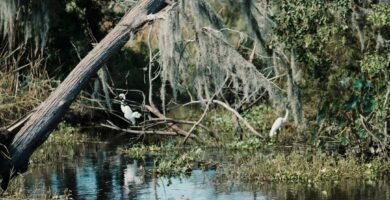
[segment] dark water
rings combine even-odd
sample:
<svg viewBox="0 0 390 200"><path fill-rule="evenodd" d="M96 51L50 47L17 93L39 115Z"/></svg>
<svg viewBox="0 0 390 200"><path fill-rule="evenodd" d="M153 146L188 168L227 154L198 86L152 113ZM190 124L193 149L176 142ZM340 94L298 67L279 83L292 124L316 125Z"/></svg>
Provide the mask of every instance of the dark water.
<svg viewBox="0 0 390 200"><path fill-rule="evenodd" d="M72 160L66 160L52 164L32 167L28 173L24 175L25 194L39 199L44 197L43 194L48 190L55 194L63 194L66 189L71 191L71 197L75 199L163 199L171 200L198 199L208 200L213 199L229 200L242 199L364 199L390 199L390 187L388 182L384 180L372 182L347 180L336 183L324 184L320 186L312 186L297 184L265 184L258 186L239 185L234 179L225 182L215 181L218 173L214 170L203 171L195 169L190 176L184 176L167 178L165 177L155 178L147 172L153 165L153 159L139 160L116 154L113 148L100 145L80 144L86 152Z"/></svg>

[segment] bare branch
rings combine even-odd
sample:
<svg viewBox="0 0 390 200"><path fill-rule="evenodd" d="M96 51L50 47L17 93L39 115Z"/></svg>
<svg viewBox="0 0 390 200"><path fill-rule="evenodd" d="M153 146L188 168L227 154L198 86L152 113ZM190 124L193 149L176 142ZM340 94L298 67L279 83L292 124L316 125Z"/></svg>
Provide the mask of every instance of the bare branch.
<svg viewBox="0 0 390 200"><path fill-rule="evenodd" d="M187 137L188 133L172 123L167 123L170 127L180 135L185 137L186 135ZM148 105L145 105L145 108L158 117L162 119L165 119L165 116L162 114L156 109ZM199 143L201 142L200 138L195 135L191 135L190 137L195 140L195 141Z"/></svg>
<svg viewBox="0 0 390 200"><path fill-rule="evenodd" d="M196 123L195 121L182 120L169 118L163 118L165 119L157 118L153 118L148 120L147 120L141 123L143 123L156 122L162 121L164 123L168 122L172 122L178 124L184 124L193 125L195 124L206 131L206 132L210 133L210 136L214 138L216 138L216 134L211 130L207 127L201 123L197 124Z"/></svg>
<svg viewBox="0 0 390 200"><path fill-rule="evenodd" d="M381 145L381 149L384 150L385 150L386 145L377 137L375 135L372 131L368 129L365 123L364 118L365 120L364 115L363 117L360 113L360 118L361 124L362 124L364 129L368 132L373 139Z"/></svg>
<svg viewBox="0 0 390 200"><path fill-rule="evenodd" d="M101 126L115 130L120 131L122 131L128 133L136 134L140 135L145 134L165 135L175 136L179 135L175 132L162 131L152 130L150 131L142 130L124 129L119 127L115 125L101 124Z"/></svg>
<svg viewBox="0 0 390 200"><path fill-rule="evenodd" d="M225 103L221 101L217 100L212 100L212 102L218 104L222 106L226 109L231 112L235 115L236 115L238 119L242 121L244 124L252 133L261 138L264 138L264 136L263 136L254 129L239 113L231 107ZM202 100L204 101L194 101L184 104L184 106L192 104L197 104L205 102L207 100Z"/></svg>

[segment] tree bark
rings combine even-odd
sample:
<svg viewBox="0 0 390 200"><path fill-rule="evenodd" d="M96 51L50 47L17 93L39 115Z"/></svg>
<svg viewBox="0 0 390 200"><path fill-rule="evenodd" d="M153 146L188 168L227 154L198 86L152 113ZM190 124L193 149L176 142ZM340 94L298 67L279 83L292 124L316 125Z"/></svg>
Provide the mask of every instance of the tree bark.
<svg viewBox="0 0 390 200"><path fill-rule="evenodd" d="M290 66L287 66L288 87L288 100L290 104L295 125L296 125L301 128L305 127L303 122L304 120L303 108L301 96L301 92L296 79L296 73L298 73L296 69L294 53L291 53L291 55Z"/></svg>
<svg viewBox="0 0 390 200"><path fill-rule="evenodd" d="M129 39L130 32L134 32L141 27L147 22L153 19L153 14L157 13L168 5L164 0L140 0L122 19L116 27L98 44L81 61L56 90L40 105L21 129L16 135L13 141L8 148L10 153L10 160L0 161L0 173L3 177L3 181L10 177L6 177L12 168L16 172L23 172L27 169L28 161L32 153L47 139L50 134L81 90L86 84L92 75L96 73L102 64L112 55L119 50Z"/></svg>

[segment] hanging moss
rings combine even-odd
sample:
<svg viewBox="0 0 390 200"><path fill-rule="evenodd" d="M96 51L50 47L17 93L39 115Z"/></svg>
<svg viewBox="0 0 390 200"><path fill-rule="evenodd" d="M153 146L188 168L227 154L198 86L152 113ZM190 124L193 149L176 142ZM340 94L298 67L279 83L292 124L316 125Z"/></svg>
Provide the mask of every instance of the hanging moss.
<svg viewBox="0 0 390 200"><path fill-rule="evenodd" d="M223 21L208 3L204 1L183 2L178 11L170 14L167 20L160 24L159 35L159 44L161 51L160 62L163 68L162 73L162 77L163 85L161 91L161 97L165 103L165 84L169 82L173 91L175 97L178 91L183 91L184 86L181 84L184 80L186 85L191 85L198 99L208 99L215 93L223 88L230 82L234 93L240 94L244 100L254 100L263 90L267 91L273 100L280 101L280 90L271 82L251 63L244 58L228 41L229 37L222 30L226 27ZM186 31L182 30L190 30L188 35L196 35L196 40L184 40ZM194 45L187 45L192 42Z"/></svg>
<svg viewBox="0 0 390 200"><path fill-rule="evenodd" d="M0 3L0 34L4 37L2 38L7 38L9 48L12 49L19 43L17 42L24 41L25 44L30 40L32 40L35 46L36 50L43 50L47 42L49 26L48 0L32 0L28 1L12 0L2 0Z"/></svg>

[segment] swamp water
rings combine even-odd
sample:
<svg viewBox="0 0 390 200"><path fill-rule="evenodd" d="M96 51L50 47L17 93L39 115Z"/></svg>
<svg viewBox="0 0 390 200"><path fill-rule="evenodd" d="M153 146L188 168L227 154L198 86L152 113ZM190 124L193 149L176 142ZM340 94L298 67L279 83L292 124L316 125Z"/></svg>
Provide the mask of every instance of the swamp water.
<svg viewBox="0 0 390 200"><path fill-rule="evenodd" d="M142 160L129 157L116 152L117 145L93 144L83 143L71 148L67 147L69 151L74 151L72 159L66 158L61 161L43 165L37 165L30 167L29 171L23 175L23 192L32 198L41 199L45 198L45 194L48 190L55 195L60 195L67 191L71 199L164 199L171 200L202 199L206 200L219 199L223 200L246 199L374 199L390 199L390 186L388 181L380 180L370 183L363 181L342 180L337 183L324 184L320 186L311 186L304 184L280 183L266 183L259 185L241 184L234 180L220 181L216 170L205 170L196 169L189 175L154 178L150 171L155 161L153 157L147 157Z"/></svg>

